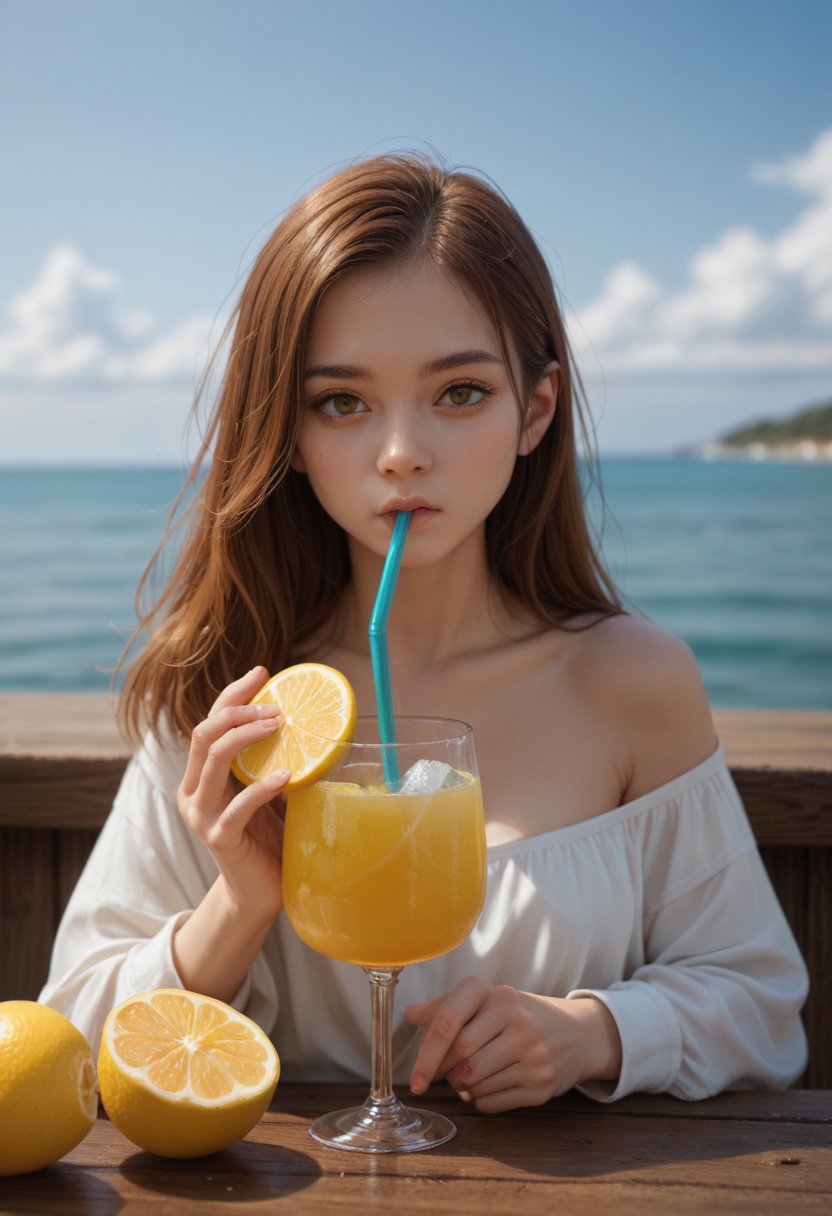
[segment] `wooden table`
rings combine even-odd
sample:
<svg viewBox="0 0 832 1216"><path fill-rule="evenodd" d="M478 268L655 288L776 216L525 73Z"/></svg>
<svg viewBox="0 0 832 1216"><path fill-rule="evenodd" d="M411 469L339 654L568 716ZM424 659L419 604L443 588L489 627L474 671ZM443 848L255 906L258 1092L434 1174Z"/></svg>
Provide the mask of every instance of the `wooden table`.
<svg viewBox="0 0 832 1216"><path fill-rule="evenodd" d="M364 1087L284 1084L278 1088L273 1108L247 1138L223 1153L189 1161L170 1161L136 1150L103 1116L83 1143L59 1163L40 1173L0 1180L0 1212L108 1216L132 1212L164 1216L168 1213L323 1213L452 1213L575 1214L637 1213L641 1216L683 1216L688 1213L751 1213L766 1216L832 1212L832 1091L789 1091L782 1093L732 1093L699 1103L642 1095L603 1107L573 1093L544 1107L500 1116L480 1116L439 1085L428 1105L451 1116L460 1127L457 1138L439 1149L413 1154L371 1156L323 1149L306 1134L310 1119L325 1111L361 1101L367 1095Z"/></svg>

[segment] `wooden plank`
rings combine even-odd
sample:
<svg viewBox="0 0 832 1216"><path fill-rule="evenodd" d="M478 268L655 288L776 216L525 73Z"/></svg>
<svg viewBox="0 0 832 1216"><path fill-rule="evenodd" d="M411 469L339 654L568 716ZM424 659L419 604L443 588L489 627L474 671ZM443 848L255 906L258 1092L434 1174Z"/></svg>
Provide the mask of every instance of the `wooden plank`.
<svg viewBox="0 0 832 1216"><path fill-rule="evenodd" d="M126 763L120 759L92 758L71 759L67 758L45 759L22 756L0 758L0 825L23 825L30 828L101 828L109 812Z"/></svg>
<svg viewBox="0 0 832 1216"><path fill-rule="evenodd" d="M751 1216L828 1212L832 1201L832 1095L727 1095L702 1103L680 1103L668 1098L637 1096L608 1108L569 1095L545 1106L500 1116L479 1116L439 1089L429 1105L457 1121L459 1137L433 1152L372 1157L326 1150L307 1137L310 1115L360 1102L366 1093L357 1087L281 1086L274 1106L246 1138L219 1155L188 1161L165 1160L138 1151L101 1117L86 1140L57 1165L39 1174L3 1180L4 1209L15 1212L64 1211L114 1213L121 1209L154 1214L265 1210L284 1199L293 1213L405 1212L481 1216L516 1210L543 1215L556 1211L595 1216L638 1210L652 1216L680 1213L747 1213Z"/></svg>
<svg viewBox="0 0 832 1216"><path fill-rule="evenodd" d="M773 886L802 954L807 961L812 943L808 912L810 858L819 850L804 848L784 848L777 846L762 846L760 852ZM827 1075L823 1064L819 1058L814 1040L809 1037L811 1059L808 1067L797 1084L821 1088L832 1087L832 1076ZM802 1014L808 1037L812 1034L816 1025L815 1011L816 993L813 984ZM825 965L832 968L832 958L828 958Z"/></svg>
<svg viewBox="0 0 832 1216"><path fill-rule="evenodd" d="M819 770L763 770L732 769L732 774L745 806L758 843L788 846L832 846L832 774Z"/></svg>
<svg viewBox="0 0 832 1216"><path fill-rule="evenodd" d="M63 830L0 828L0 1000L13 999L36 1000L46 980L54 937L63 912L98 835L98 829Z"/></svg>
<svg viewBox="0 0 832 1216"><path fill-rule="evenodd" d="M115 723L115 706L108 696L96 694L35 693L11 692L0 693L0 758L14 757L96 759L127 759L131 748L119 737ZM832 772L832 711L716 710L713 715L718 734L723 741L731 768Z"/></svg>
<svg viewBox="0 0 832 1216"><path fill-rule="evenodd" d="M115 722L115 703L103 694L14 692L0 694L0 758L31 758L39 760L65 758L81 760L119 758L126 762L130 752L129 746L120 739Z"/></svg>
<svg viewBox="0 0 832 1216"><path fill-rule="evenodd" d="M811 990L805 1013L805 1022L810 1045L810 1057L806 1083L811 1086L832 1085L832 984L832 850L811 850L809 863L807 913L808 929L805 956L811 978Z"/></svg>
<svg viewBox="0 0 832 1216"><path fill-rule="evenodd" d="M707 1100L689 1102L662 1094L634 1094L606 1106L574 1092L552 1101L549 1106L566 1114L577 1109L598 1117L607 1111L622 1117L643 1117L647 1115L660 1118L759 1121L781 1124L796 1123L814 1123L826 1125L832 1138L832 1090L808 1090L789 1089L778 1091L727 1091Z"/></svg>
<svg viewBox="0 0 832 1216"><path fill-rule="evenodd" d="M725 746L731 768L794 769L832 771L832 711L714 710L713 717L718 734Z"/></svg>
<svg viewBox="0 0 832 1216"><path fill-rule="evenodd" d="M100 827L108 814L131 750L119 736L115 725L114 706L109 697L96 694L24 693L0 693L0 824L34 827Z"/></svg>
<svg viewBox="0 0 832 1216"><path fill-rule="evenodd" d="M761 846L760 853L775 891L800 948L805 953L810 931L808 920L808 889L810 860L813 850L806 848L784 848L777 846Z"/></svg>
<svg viewBox="0 0 832 1216"><path fill-rule="evenodd" d="M832 1129L832 1089L812 1091L787 1089L778 1091L728 1091L702 1101L687 1101L664 1094L633 1094L612 1104L600 1103L575 1091L553 1099L542 1107L531 1107L512 1112L511 1121L536 1120L541 1113L571 1118L577 1114L603 1117L608 1113L619 1116L719 1120L761 1120L779 1123L815 1123L827 1125ZM363 1100L367 1095L360 1083L286 1082L280 1081L270 1107L271 1111L313 1120L325 1111ZM449 1086L441 1082L430 1088L428 1095L417 1100L457 1122L461 1118L482 1121L486 1118L461 1101Z"/></svg>
<svg viewBox="0 0 832 1216"><path fill-rule="evenodd" d="M47 976L56 919L54 871L54 840L51 832L17 828L0 828L0 973L0 1000L36 998Z"/></svg>
<svg viewBox="0 0 832 1216"><path fill-rule="evenodd" d="M0 756L0 824L34 827L100 827L108 816L127 761L121 758L52 758ZM733 774L759 844L832 846L832 774L816 771L758 771L734 770Z"/></svg>
<svg viewBox="0 0 832 1216"><path fill-rule="evenodd" d="M431 1176L408 1170L400 1176L379 1170L378 1159L367 1160L360 1173L356 1165L316 1175L293 1164L293 1150L269 1143L243 1153L238 1147L201 1163L150 1161L138 1152L116 1169L97 1162L88 1167L75 1163L73 1156L38 1174L4 1180L4 1212L22 1216L59 1212L64 1216L114 1216L121 1211L134 1216L205 1216L206 1212L236 1216L285 1210L295 1216L363 1216L370 1213L401 1216L500 1216L518 1212L526 1216L630 1216L633 1212L646 1216L829 1216L830 1192L802 1193L798 1185L780 1187L778 1175L768 1192L704 1183L642 1184L625 1179L590 1181L446 1177L439 1162ZM758 1173L771 1174L774 1163L764 1159L757 1164Z"/></svg>
<svg viewBox="0 0 832 1216"><path fill-rule="evenodd" d="M129 755L129 748L116 732L113 706L107 697L93 694L0 693L0 825L96 827L104 822ZM766 844L832 844L832 713L793 711L717 711L714 716L731 767L759 842Z"/></svg>

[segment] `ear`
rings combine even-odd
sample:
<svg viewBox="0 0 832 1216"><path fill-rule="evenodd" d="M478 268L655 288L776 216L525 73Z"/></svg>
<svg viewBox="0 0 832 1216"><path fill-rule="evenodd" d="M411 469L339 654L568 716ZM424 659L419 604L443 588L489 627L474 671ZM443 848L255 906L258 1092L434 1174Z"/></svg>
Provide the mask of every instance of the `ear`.
<svg viewBox="0 0 832 1216"><path fill-rule="evenodd" d="M538 445L552 421L556 410L561 374L559 364L554 361L549 364L533 389L527 412L523 421L518 443L518 455L525 456L530 454Z"/></svg>
<svg viewBox="0 0 832 1216"><path fill-rule="evenodd" d="M299 473L304 474L306 473L306 467L302 457L298 446L296 445L295 449L291 458L290 463L291 468Z"/></svg>

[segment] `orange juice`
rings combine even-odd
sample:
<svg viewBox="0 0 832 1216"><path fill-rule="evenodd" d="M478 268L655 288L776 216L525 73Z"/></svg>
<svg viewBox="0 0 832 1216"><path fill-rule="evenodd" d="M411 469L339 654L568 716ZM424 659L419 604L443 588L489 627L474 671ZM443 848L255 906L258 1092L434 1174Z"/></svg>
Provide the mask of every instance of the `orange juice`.
<svg viewBox="0 0 832 1216"><path fill-rule="evenodd" d="M303 941L321 954L360 965L394 968L441 955L462 942L476 923L484 899L486 851L480 781L466 773L463 783L432 793L390 793L383 787L324 781L289 794L283 850L283 882L286 910L293 927Z"/></svg>

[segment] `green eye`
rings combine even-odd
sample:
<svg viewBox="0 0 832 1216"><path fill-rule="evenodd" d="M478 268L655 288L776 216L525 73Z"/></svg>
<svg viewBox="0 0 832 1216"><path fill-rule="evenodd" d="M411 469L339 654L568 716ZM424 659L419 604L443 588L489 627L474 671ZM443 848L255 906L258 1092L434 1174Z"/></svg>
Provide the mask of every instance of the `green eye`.
<svg viewBox="0 0 832 1216"><path fill-rule="evenodd" d="M349 394L338 394L331 398L335 412L342 416L355 412L357 398Z"/></svg>

